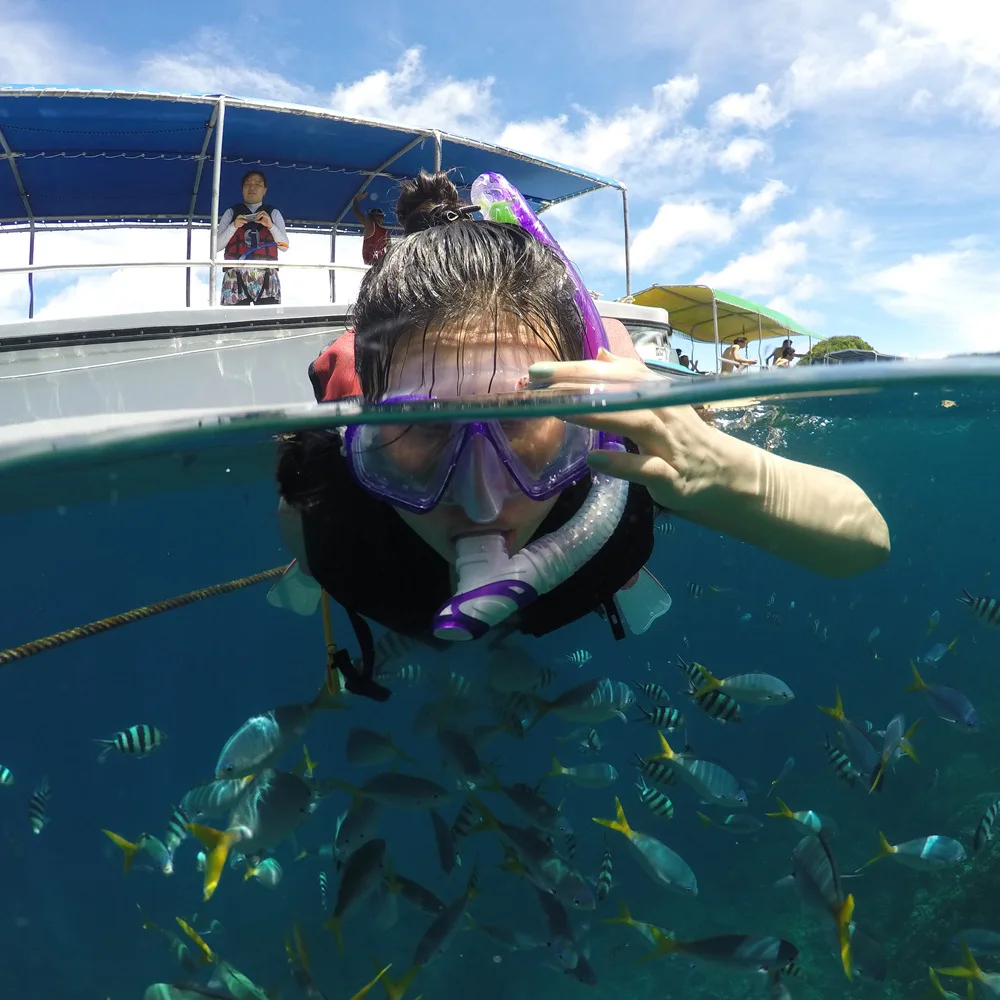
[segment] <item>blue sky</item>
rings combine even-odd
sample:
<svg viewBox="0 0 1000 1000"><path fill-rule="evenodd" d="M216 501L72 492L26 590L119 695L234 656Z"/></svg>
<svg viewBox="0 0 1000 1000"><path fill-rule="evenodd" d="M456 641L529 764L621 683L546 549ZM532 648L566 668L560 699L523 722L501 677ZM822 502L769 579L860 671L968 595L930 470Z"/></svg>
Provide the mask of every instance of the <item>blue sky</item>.
<svg viewBox="0 0 1000 1000"><path fill-rule="evenodd" d="M8 82L235 94L326 106L351 114L438 128L491 140L622 179L630 190L634 290L652 283L704 281L784 310L821 335L857 332L882 350L914 354L996 349L995 318L1000 312L1000 156L1000 6L967 0L778 0L693 2L520 0L459 8L408 3L345 4L306 0L284 5L133 4L111 0L85 6L63 0L14 5L0 1L0 31L11 43L0 54L0 78ZM552 210L546 221L580 266L589 285L610 298L624 293L621 218L617 195L599 193ZM102 273L52 285L49 315L157 300L154 279ZM106 253L109 261L176 252L176 234L116 234L68 237L43 249L53 261L77 252ZM9 281L0 286L0 318L16 318L24 292ZM305 300L319 288L302 277L286 287L286 300ZM322 260L327 244L300 239L291 253ZM10 236L0 246L3 261L22 251Z"/></svg>

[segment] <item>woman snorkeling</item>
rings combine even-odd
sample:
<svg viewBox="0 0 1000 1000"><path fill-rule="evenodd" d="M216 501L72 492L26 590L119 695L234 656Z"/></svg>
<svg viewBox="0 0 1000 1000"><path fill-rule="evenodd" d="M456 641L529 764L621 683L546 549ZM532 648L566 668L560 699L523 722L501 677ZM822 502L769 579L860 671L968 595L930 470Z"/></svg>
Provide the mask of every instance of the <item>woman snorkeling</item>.
<svg viewBox="0 0 1000 1000"><path fill-rule="evenodd" d="M366 675L371 678L371 637L364 618L430 643L479 637L498 624L538 637L603 608L614 626L613 597L641 571L652 551L655 508L743 540L825 576L851 576L879 564L890 551L885 520L857 484L840 474L776 456L713 428L693 407L685 406L557 417L479 419L473 412L464 423L379 423L290 435L281 443L278 469L283 533L300 564L347 611L361 643ZM632 383L658 377L646 370L621 324L601 321L575 270L517 192L497 175L483 175L472 188L476 206L463 205L446 174L425 174L402 184L395 215L405 234L364 276L349 329L309 369L318 401L358 397L388 406L435 399L474 402L534 386Z"/></svg>

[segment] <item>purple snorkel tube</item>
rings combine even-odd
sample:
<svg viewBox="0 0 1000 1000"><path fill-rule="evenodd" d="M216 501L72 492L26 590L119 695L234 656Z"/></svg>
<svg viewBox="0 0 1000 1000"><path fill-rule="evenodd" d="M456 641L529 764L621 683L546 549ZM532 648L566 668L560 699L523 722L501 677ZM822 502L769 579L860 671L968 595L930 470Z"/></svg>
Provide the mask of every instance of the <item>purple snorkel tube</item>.
<svg viewBox="0 0 1000 1000"><path fill-rule="evenodd" d="M570 577L600 550L616 530L625 509L629 483L593 472L590 493L576 514L564 526L532 543L510 558L502 533L472 534L456 539L458 584L454 596L437 611L432 626L435 637L456 641L479 638L491 628ZM501 174L486 172L472 184L472 199L487 220L517 224L559 256L576 287L574 298L583 316L584 358L593 359L608 342L601 318L575 267L521 195ZM614 438L603 446L623 448Z"/></svg>

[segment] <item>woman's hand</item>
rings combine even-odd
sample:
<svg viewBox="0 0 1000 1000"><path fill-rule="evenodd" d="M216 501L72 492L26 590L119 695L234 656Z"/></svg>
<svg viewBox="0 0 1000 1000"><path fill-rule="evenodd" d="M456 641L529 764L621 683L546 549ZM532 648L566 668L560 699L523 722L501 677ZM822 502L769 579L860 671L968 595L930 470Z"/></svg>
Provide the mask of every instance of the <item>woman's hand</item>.
<svg viewBox="0 0 1000 1000"><path fill-rule="evenodd" d="M265 211L259 211L255 217L255 221L260 225L266 228L270 229L273 227L273 223L269 214Z"/></svg>
<svg viewBox="0 0 1000 1000"><path fill-rule="evenodd" d="M238 229L244 227L247 223L247 217L241 214L235 217L233 221L234 226Z"/></svg>
<svg viewBox="0 0 1000 1000"><path fill-rule="evenodd" d="M656 504L679 513L700 509L709 503L717 490L726 484L726 469L719 444L724 435L707 425L690 405L568 416L569 422L630 438L639 449L639 455L603 449L590 454L588 461L592 469L645 486ZM529 377L557 385L562 382L613 385L662 380L639 360L616 357L602 348L596 360L532 365Z"/></svg>

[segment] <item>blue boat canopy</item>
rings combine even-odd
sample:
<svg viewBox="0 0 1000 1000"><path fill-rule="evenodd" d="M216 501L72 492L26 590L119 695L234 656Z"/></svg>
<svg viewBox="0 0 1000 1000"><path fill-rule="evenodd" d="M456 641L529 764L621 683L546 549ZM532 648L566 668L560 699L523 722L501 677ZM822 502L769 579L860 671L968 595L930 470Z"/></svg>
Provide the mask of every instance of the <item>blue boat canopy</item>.
<svg viewBox="0 0 1000 1000"><path fill-rule="evenodd" d="M223 126L219 163L219 214L240 198L240 177L252 167L264 171L268 181L267 199L279 207L291 229L358 231L350 206L357 193L367 190L371 197L362 207L381 206L391 226L398 180L414 176L422 169L446 168L461 191L486 169L500 172L519 188L536 211L601 188L625 189L619 182L481 142L435 131L348 118L322 109L221 96L7 87L0 89L0 158L0 226L49 228L82 223L206 226L212 219L213 170L220 112Z"/></svg>

